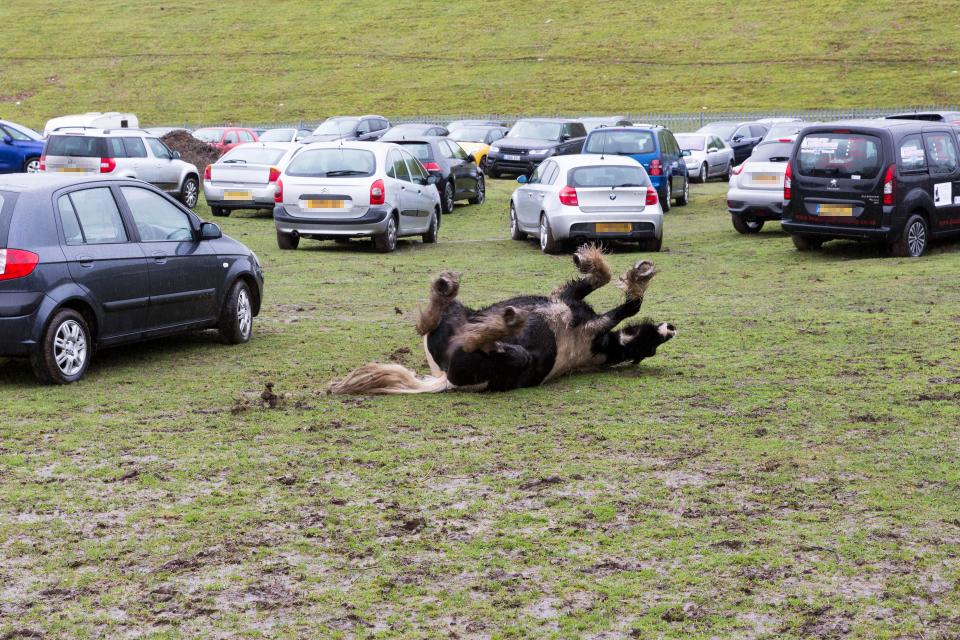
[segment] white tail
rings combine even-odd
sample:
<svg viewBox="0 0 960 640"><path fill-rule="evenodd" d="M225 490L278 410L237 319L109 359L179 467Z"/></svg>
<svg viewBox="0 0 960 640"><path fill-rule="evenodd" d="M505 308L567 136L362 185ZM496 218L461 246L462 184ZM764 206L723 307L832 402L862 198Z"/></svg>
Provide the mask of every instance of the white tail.
<svg viewBox="0 0 960 640"><path fill-rule="evenodd" d="M332 394L399 394L438 393L453 388L445 374L438 377L428 376L421 378L415 372L397 364L383 364L369 363L351 372L344 378L329 385L327 391Z"/></svg>

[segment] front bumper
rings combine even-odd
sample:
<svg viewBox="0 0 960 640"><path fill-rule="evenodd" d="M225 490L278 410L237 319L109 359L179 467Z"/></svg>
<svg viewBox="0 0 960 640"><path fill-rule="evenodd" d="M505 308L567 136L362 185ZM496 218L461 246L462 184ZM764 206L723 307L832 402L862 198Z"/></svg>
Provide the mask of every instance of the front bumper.
<svg viewBox="0 0 960 640"><path fill-rule="evenodd" d="M292 216L287 213L283 205L275 205L273 213L276 230L285 233L296 233L302 236L333 237L345 238L352 237L366 237L380 234L385 231L390 210L386 208L370 207L365 215L359 218L321 219L315 219Z"/></svg>
<svg viewBox="0 0 960 640"><path fill-rule="evenodd" d="M266 186L260 185L253 186L239 184L235 185L219 184L204 181L203 188L205 198L209 206L230 209L262 209L273 210L275 203L274 199L276 187L274 183ZM225 199L224 194L228 191L244 191L249 192L251 197L245 200Z"/></svg>
<svg viewBox="0 0 960 640"><path fill-rule="evenodd" d="M521 160L508 160L504 159L502 154L495 155L487 154L487 173L495 171L502 173L518 175L530 175L546 159L552 157L553 153L541 156L532 156L524 155Z"/></svg>
<svg viewBox="0 0 960 640"><path fill-rule="evenodd" d="M750 190L746 189L730 188L727 194L727 209L732 214L757 218L773 220L781 219L783 212L782 190L772 190L756 189Z"/></svg>
<svg viewBox="0 0 960 640"><path fill-rule="evenodd" d="M554 237L562 240L574 238L636 240L662 238L663 213L659 210L651 212L646 211L605 213L585 212L576 209L573 213L551 214L548 220ZM628 223L632 226L630 232L597 232L594 227L598 223Z"/></svg>

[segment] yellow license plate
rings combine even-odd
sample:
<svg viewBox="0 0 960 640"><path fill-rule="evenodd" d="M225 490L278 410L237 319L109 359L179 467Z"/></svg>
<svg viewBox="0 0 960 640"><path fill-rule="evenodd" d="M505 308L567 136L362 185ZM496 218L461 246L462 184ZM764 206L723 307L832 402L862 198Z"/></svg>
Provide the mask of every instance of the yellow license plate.
<svg viewBox="0 0 960 640"><path fill-rule="evenodd" d="M779 177L774 175L758 175L753 177L754 182L760 183L773 184L779 184Z"/></svg>
<svg viewBox="0 0 960 640"><path fill-rule="evenodd" d="M61 167L56 171L66 173L87 173L89 169L78 167Z"/></svg>
<svg viewBox="0 0 960 640"><path fill-rule="evenodd" d="M842 205L820 204L818 207L818 214L821 216L853 216L853 207L850 205Z"/></svg>
<svg viewBox="0 0 960 640"><path fill-rule="evenodd" d="M223 197L224 200L248 200L252 199L251 192L247 191L225 191Z"/></svg>
<svg viewBox="0 0 960 640"><path fill-rule="evenodd" d="M632 225L629 223L595 223L595 231L598 233L610 233L614 232L623 233L629 233L632 229Z"/></svg>
<svg viewBox="0 0 960 640"><path fill-rule="evenodd" d="M337 199L338 200L330 199L323 199L319 200L307 200L305 203L305 208L314 209L326 209L343 208L345 205L345 200Z"/></svg>

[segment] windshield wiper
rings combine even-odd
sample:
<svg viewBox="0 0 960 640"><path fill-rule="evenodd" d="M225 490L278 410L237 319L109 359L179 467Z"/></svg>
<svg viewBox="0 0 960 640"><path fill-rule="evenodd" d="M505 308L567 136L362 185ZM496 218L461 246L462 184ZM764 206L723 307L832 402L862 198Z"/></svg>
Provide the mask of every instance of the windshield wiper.
<svg viewBox="0 0 960 640"><path fill-rule="evenodd" d="M330 171L325 174L328 177L344 176L355 175L367 175L368 171L352 170L337 170L335 171Z"/></svg>
<svg viewBox="0 0 960 640"><path fill-rule="evenodd" d="M621 188L636 187L640 187L644 185L642 185L634 183L623 183L625 184L614 185L610 188Z"/></svg>
<svg viewBox="0 0 960 640"><path fill-rule="evenodd" d="M237 159L228 159L223 161L223 165L224 164L238 163L247 164L247 160Z"/></svg>

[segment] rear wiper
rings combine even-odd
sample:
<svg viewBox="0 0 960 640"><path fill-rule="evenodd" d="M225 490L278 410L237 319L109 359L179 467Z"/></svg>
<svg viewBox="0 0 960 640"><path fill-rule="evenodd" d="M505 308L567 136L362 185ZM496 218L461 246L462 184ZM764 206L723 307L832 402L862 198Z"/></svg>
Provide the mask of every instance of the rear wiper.
<svg viewBox="0 0 960 640"><path fill-rule="evenodd" d="M237 159L228 159L223 161L223 165L224 164L238 163L247 164L247 160Z"/></svg>
<svg viewBox="0 0 960 640"><path fill-rule="evenodd" d="M351 170L338 170L336 171L328 171L325 175L329 177L339 176L360 175L367 175L367 171Z"/></svg>
<svg viewBox="0 0 960 640"><path fill-rule="evenodd" d="M643 185L632 183L625 183L623 184L615 185L610 188L620 188L635 187L639 187L643 186Z"/></svg>

